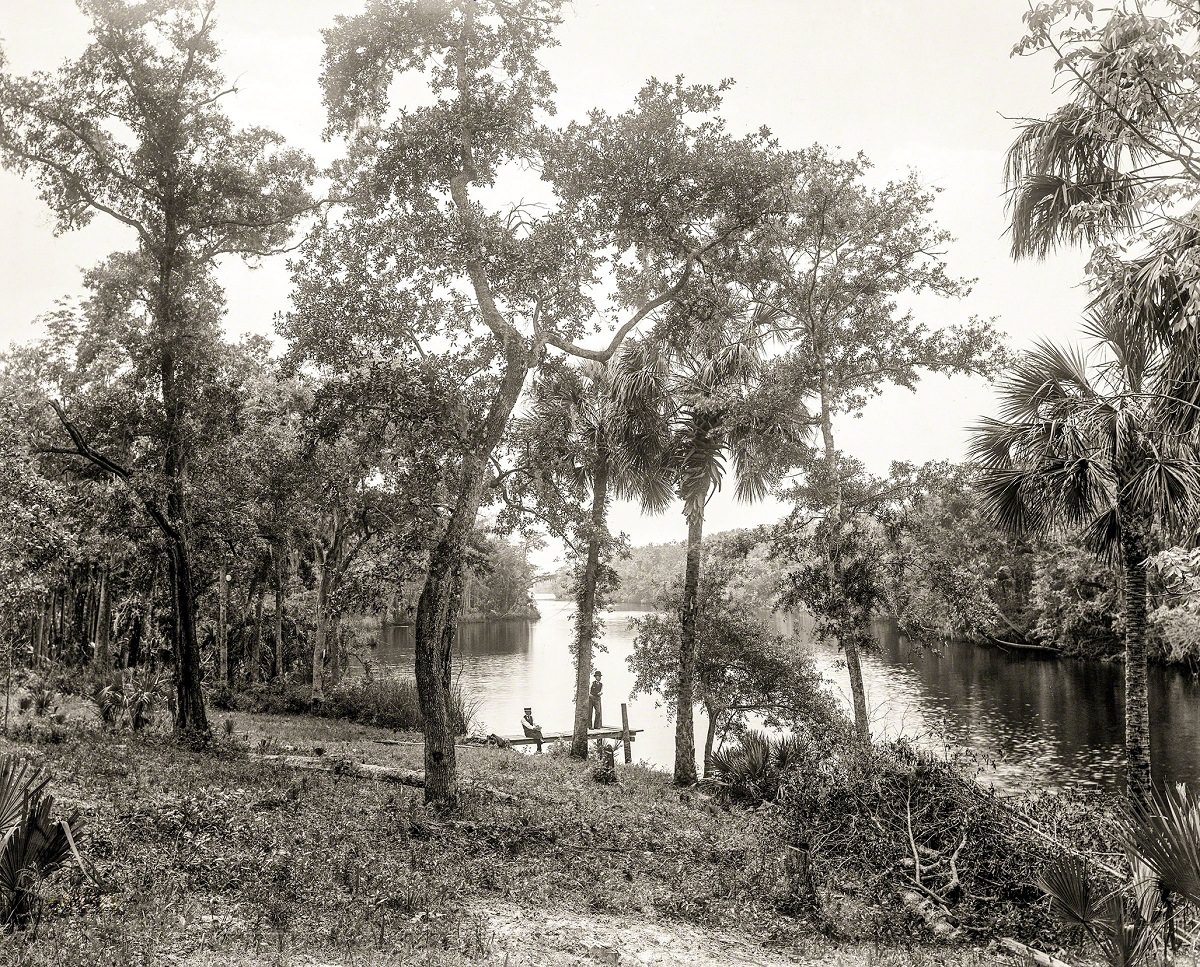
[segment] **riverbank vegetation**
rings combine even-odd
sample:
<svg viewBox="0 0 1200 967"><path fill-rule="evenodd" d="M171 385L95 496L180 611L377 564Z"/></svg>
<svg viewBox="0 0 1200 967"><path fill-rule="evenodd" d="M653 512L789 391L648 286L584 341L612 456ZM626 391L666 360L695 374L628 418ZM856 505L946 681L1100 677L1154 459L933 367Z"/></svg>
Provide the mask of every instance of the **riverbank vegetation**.
<svg viewBox="0 0 1200 967"><path fill-rule="evenodd" d="M359 762L418 777L423 758L420 735L303 716L214 711L219 736L206 752L171 743L167 715L140 733L110 732L89 702L59 694L57 719L16 711L0 751L19 753L45 772L57 818L77 811L82 859L37 881L37 930L0 936L6 962L24 966L180 962L262 963L307 958L458 964L515 962L546 944L545 963L563 963L582 941L545 936L545 923L569 923L577 936L602 935L595 948L624 949L650 930L679 938L691 926L722 932L731 950L790 963L789 953L857 964L980 963L989 937L1010 930L1043 943L1060 935L1031 877L1048 848L995 819L1011 811L1054 827L1060 837L1093 849L1108 827L1054 797L1017 807L995 801L944 765L902 746L880 748L864 759L833 732L800 747L792 760L822 778L802 788L784 777L765 806L750 810L743 779L723 784L715 793L672 789L670 775L641 767L621 767L616 784L596 783L585 767L565 755L534 756L485 746L461 747L463 803L453 816L425 806L419 787L354 777L345 763ZM909 800L928 888L948 895L944 912L914 898L905 806ZM971 846L936 865L935 848L961 824ZM915 947L908 956L882 954L877 945L901 938ZM515 934L498 930L513 907L525 911ZM970 905L1001 890L990 917ZM846 824L851 800L865 821ZM296 766L324 762L327 771ZM958 869L961 888L947 880Z"/></svg>
<svg viewBox="0 0 1200 967"><path fill-rule="evenodd" d="M1124 967L1174 949L1191 928L1197 807L1186 792L1167 802L1152 795L1146 661L1197 662L1200 356L1194 307L1196 62L1188 53L1200 14L1172 3L1156 18L1130 3L1094 23L1091 4L1060 0L1031 8L1018 53L1054 52L1065 104L1046 119L1024 122L1007 162L1014 256L1089 243L1087 348L1011 349L993 320L927 323L922 300L966 298L930 188L916 173L888 178L863 155L782 144L765 124L735 132L722 114L731 84L648 78L623 108L558 121L555 83L543 60L570 8L559 0L369 0L322 33L325 134L342 156L326 169L267 129L233 125L212 2L80 3L91 32L84 50L53 73L13 74L0 57L0 160L35 184L61 232L107 218L131 235L42 320L42 338L0 356L0 620L8 747L37 760L92 832L18 812L0 856L13 953L22 964L155 961L168 947L195 959L305 954L495 961L496 906L635 915L711 929L757 928L758 940L827 953L823 937L884 944L905 937L978 946L1012 933L1043 946L1078 946L1050 915L1066 913ZM916 639L960 637L1124 658L1128 803L1059 798L1000 802L972 781L969 766L872 735L861 664L880 615ZM575 614L576 716L569 756L536 758L465 742L474 697L457 689L456 633L474 615L529 617L533 548L561 541ZM587 760L590 659L621 582L655 609L636 626L635 686L670 705L676 730L672 775ZM884 472L844 447L844 425L883 392L914 391L928 375L994 380L999 416L977 418L969 462L894 463ZM218 264L290 253L291 291L274 322L278 340L229 338ZM836 706L797 643L769 634L763 611L803 609L845 656L850 714ZM364 614L412 620L413 678L375 676ZM633 552L608 521L617 498L674 518L681 542ZM709 535L709 502L724 487L743 501L782 500L783 518L759 529ZM52 809L37 780L9 798ZM694 745L697 709L709 718L701 770ZM422 732L383 744L378 726ZM20 860L23 843L46 849L44 862ZM42 873L63 892L28 893Z"/></svg>

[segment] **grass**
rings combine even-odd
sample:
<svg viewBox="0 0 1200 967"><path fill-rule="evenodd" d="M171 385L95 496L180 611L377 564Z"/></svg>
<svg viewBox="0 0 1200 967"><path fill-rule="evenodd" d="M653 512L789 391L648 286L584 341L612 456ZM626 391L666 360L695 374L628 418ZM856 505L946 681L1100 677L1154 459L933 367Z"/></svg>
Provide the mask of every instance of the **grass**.
<svg viewBox="0 0 1200 967"><path fill-rule="evenodd" d="M203 754L178 748L161 732L136 735L106 733L84 702L65 700L63 725L18 715L14 735L0 746L39 759L54 777L50 788L65 809L78 807L89 824L81 847L99 886L74 868L46 885L44 914L35 932L0 940L0 962L25 967L177 963L468 964L577 963L553 958L562 941L538 939L539 925L552 916L613 933L616 950L647 923L658 931L687 928L697 945L712 931L753 937L753 945L845 965L982 964L974 952L839 948L817 935L805 921L779 912L790 889L770 814L723 810L701 795L671 788L667 775L648 768L619 766L616 785L594 783L586 767L559 755L536 756L489 748L459 748L464 807L455 816L439 816L423 807L420 789L289 769L256 758L253 752L286 750L419 770L423 754L418 735L409 744L382 745L383 729L331 719L214 712L217 745ZM713 960L692 951L688 962L721 964L725 943L713 941ZM497 917L506 909L516 927L498 936ZM545 958L522 959L541 942L547 943Z"/></svg>

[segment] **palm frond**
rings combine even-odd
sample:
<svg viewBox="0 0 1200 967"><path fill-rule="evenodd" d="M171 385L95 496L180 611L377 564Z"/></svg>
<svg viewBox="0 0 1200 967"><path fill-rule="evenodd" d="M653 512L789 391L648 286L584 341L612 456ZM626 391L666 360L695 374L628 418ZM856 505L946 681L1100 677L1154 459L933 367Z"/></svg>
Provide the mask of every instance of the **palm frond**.
<svg viewBox="0 0 1200 967"><path fill-rule="evenodd" d="M1118 564L1121 558L1123 529L1121 515L1117 506L1113 505L1097 515L1087 524L1082 533L1082 540L1085 546L1105 562L1111 564Z"/></svg>
<svg viewBox="0 0 1200 967"><path fill-rule="evenodd" d="M28 801L41 796L49 781L49 777L43 774L40 768L26 759L13 755L0 756L0 835L14 827L18 822Z"/></svg>
<svg viewBox="0 0 1200 967"><path fill-rule="evenodd" d="M1182 457L1157 454L1140 463L1137 474L1128 483L1129 496L1140 506L1149 508L1155 519L1164 521L1172 530L1191 522L1200 503L1200 467L1194 454Z"/></svg>
<svg viewBox="0 0 1200 967"><path fill-rule="evenodd" d="M981 496L985 514L1002 529L1014 533L1034 533L1046 531L1053 522L1051 508L1048 504L1044 479L1038 470L992 468L983 474L977 484Z"/></svg>
<svg viewBox="0 0 1200 967"><path fill-rule="evenodd" d="M1052 913L1065 924L1091 930L1097 924L1102 912L1102 905L1084 863L1072 856L1064 855L1051 862L1043 872L1040 882L1042 889L1050 896Z"/></svg>
<svg viewBox="0 0 1200 967"><path fill-rule="evenodd" d="M1141 857L1157 878L1162 889L1178 894L1195 904L1200 904L1200 801L1181 784L1173 788L1155 791L1150 802L1144 803L1135 800L1132 805L1133 819L1129 829L1129 848Z"/></svg>
<svg viewBox="0 0 1200 967"><path fill-rule="evenodd" d="M1094 243L1103 235L1133 230L1138 224L1136 179L1120 170L1122 145L1105 126L1105 114L1074 100L1067 103L1049 117L1024 124L1006 156L1005 181L1011 190L1008 202L1012 251L1014 258L1031 257L1041 259L1062 244Z"/></svg>

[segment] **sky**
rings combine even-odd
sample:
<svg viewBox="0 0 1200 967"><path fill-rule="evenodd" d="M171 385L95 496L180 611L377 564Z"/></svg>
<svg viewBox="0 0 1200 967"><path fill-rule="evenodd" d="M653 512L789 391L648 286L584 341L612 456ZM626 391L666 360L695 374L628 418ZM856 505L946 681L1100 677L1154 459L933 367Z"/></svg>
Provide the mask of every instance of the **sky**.
<svg viewBox="0 0 1200 967"><path fill-rule="evenodd" d="M934 216L956 237L946 257L953 274L978 281L963 301L921 300L914 308L931 328L977 316L994 319L1018 350L1038 338L1075 340L1085 295L1080 286L1084 254L1069 251L1044 262L1013 262L1008 255L1002 176L1004 152L1015 135L1013 118L1039 116L1058 104L1049 59L1008 56L1022 32L1024 0L577 0L565 7L559 46L544 58L559 88L559 116L564 121L582 117L592 107L623 111L646 78L683 76L694 82L736 81L723 110L734 133L768 125L784 146L798 148L815 143L869 156L881 176L902 176L911 168L940 193ZM320 138L324 120L318 81L323 29L338 15L358 13L364 0L217 0L217 16L226 72L239 90L226 104L236 123L269 126L325 163L337 149ZM0 169L0 345L38 337L37 318L62 297L78 293L81 271L133 241L124 231L99 219L82 231L55 238L52 219L32 185ZM838 428L838 445L882 473L892 460L962 459L968 425L992 409L990 388L978 379L926 377L915 392L890 390ZM0 0L0 40L12 72L50 71L87 44L86 22L71 0ZM272 334L274 315L288 307L288 277L281 259L251 271L233 261L220 267L228 301L227 331ZM687 529L677 508L648 519L632 505L617 505L611 523L638 544L682 539ZM740 505L724 492L710 502L708 532L774 520L781 512L778 504Z"/></svg>

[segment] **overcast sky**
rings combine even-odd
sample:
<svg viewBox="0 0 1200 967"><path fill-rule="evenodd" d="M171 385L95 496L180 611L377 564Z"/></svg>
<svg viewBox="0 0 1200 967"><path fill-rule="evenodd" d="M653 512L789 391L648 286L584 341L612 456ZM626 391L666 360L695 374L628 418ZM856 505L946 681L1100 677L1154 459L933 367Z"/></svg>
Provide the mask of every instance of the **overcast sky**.
<svg viewBox="0 0 1200 967"><path fill-rule="evenodd" d="M578 0L566 8L560 47L548 53L563 119L579 118L592 106L621 111L647 77L683 74L691 81L737 80L724 111L734 132L769 125L785 146L800 147L817 142L852 153L862 149L881 173L901 175L910 167L941 191L936 217L957 239L948 252L954 273L979 280L965 302L920 304L921 316L934 326L976 315L996 318L1018 348L1040 336L1073 340L1084 296L1078 287L1084 256L1073 251L1045 263L1014 263L1008 258L1001 176L1004 151L1014 136L1012 117L1042 114L1056 104L1048 59L1011 59L1008 52L1021 33L1023 0ZM217 0L219 32L228 75L238 80L239 94L226 103L237 122L270 126L327 162L331 149L319 139L324 119L318 83L322 27L362 8L362 0ZM50 217L30 185L0 170L0 344L37 337L36 317L79 288L80 270L132 240L99 218L86 230L55 239ZM893 460L961 459L966 425L990 409L990 391L977 380L933 378L922 381L916 394L894 390L871 404L861 420L846 421L838 443L881 472ZM71 0L0 0L0 38L13 71L51 70L86 44L86 23ZM235 264L223 266L230 334L272 332L274 314L288 305L287 277L281 262L250 272ZM685 530L679 514L644 520L633 507L617 507L614 522L638 543L679 539ZM774 505L745 507L719 495L710 506L709 531L751 524L779 516Z"/></svg>

